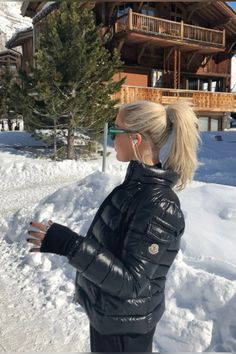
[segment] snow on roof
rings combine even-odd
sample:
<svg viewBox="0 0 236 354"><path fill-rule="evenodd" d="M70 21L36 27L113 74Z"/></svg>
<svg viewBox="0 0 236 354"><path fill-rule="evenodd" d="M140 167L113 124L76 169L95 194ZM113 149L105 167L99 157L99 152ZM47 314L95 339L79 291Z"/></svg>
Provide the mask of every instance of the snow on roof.
<svg viewBox="0 0 236 354"><path fill-rule="evenodd" d="M9 48L9 50L11 46L18 37L23 34L34 30L33 29L32 27L26 27L28 28L18 29L17 29L15 33L13 35L6 43L6 48Z"/></svg>
<svg viewBox="0 0 236 354"><path fill-rule="evenodd" d="M0 56L6 54L12 54L16 56L21 56L21 53L18 52L14 50L9 49L5 49L7 50L0 51Z"/></svg>
<svg viewBox="0 0 236 354"><path fill-rule="evenodd" d="M38 22L52 11L58 6L58 2L56 1L48 1L39 12L34 16L32 20L34 24Z"/></svg>

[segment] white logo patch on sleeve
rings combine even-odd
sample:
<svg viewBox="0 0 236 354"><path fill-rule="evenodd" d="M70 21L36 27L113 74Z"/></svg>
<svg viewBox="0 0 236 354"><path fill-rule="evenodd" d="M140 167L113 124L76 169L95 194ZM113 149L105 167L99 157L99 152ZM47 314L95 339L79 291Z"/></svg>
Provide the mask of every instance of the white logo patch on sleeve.
<svg viewBox="0 0 236 354"><path fill-rule="evenodd" d="M156 243L153 244L150 246L148 248L149 253L154 255L158 253L159 252L159 248L158 244L154 244Z"/></svg>

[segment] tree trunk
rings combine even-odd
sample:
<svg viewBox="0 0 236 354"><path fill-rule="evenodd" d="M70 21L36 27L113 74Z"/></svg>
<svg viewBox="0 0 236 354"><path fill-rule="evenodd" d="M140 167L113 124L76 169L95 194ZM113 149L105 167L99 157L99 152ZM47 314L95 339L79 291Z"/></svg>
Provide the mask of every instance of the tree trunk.
<svg viewBox="0 0 236 354"><path fill-rule="evenodd" d="M74 128L70 126L68 129L67 146L67 158L72 160L75 159L76 159L76 154L74 144Z"/></svg>
<svg viewBox="0 0 236 354"><path fill-rule="evenodd" d="M56 129L57 127L56 123L56 119L54 119L54 159L56 162L57 158L57 133Z"/></svg>

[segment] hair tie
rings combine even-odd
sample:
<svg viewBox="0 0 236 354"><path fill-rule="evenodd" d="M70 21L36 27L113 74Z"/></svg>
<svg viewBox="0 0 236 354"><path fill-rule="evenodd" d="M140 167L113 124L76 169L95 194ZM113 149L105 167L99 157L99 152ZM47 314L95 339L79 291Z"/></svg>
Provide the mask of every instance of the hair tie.
<svg viewBox="0 0 236 354"><path fill-rule="evenodd" d="M172 125L173 123L175 118L173 113L172 112L172 111L168 106L166 110L167 119Z"/></svg>
<svg viewBox="0 0 236 354"><path fill-rule="evenodd" d="M174 116L168 106L166 109L166 111L167 127L168 131L172 131L174 119Z"/></svg>

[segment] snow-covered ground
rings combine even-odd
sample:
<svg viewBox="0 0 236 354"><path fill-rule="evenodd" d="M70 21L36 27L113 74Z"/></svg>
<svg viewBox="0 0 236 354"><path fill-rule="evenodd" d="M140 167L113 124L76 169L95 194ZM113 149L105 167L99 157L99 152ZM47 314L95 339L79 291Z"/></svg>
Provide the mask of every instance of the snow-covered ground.
<svg viewBox="0 0 236 354"><path fill-rule="evenodd" d="M106 174L101 172L102 163L101 159L86 161L71 161L55 162L45 159L40 159L32 154L17 150L3 145L4 133L0 137L1 216L0 221L1 236L0 241L0 351L26 351L89 352L89 326L87 318L82 308L73 304L74 279L75 271L62 256L39 254L30 255L25 241L31 219L44 221L49 219L66 225L81 234L85 235L95 212L106 195L123 180L127 164L116 161L114 152L108 157ZM204 351L236 351L236 260L235 256L236 204L236 131L217 133L202 133L203 142L199 155L201 164L196 174L195 181L179 194L186 220L186 229L179 254L169 274L166 289L166 312L157 327L154 339L154 351L175 351L179 352ZM223 141L217 141L214 135L222 135ZM13 132L17 141L18 132Z"/></svg>

